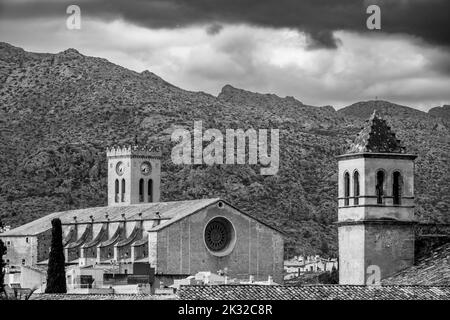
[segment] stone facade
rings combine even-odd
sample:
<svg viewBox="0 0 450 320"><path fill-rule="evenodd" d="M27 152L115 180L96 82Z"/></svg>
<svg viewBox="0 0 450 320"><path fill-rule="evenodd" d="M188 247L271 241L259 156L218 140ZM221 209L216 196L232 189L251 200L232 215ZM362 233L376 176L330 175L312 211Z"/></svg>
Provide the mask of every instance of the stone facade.
<svg viewBox="0 0 450 320"><path fill-rule="evenodd" d="M267 280L268 276L273 276L274 282L283 283L283 250L284 242L281 234L269 227L243 214L229 205L223 204L221 208L217 204L211 206L166 227L150 233L149 240L149 253L151 266L155 266L156 274L193 274L206 270L214 272L227 270L227 275L234 278L248 279L251 274L258 280ZM235 231L235 238L233 247L224 255L216 255L210 251L205 243L205 229L209 221L217 217L224 217L230 221Z"/></svg>
<svg viewBox="0 0 450 320"><path fill-rule="evenodd" d="M5 244L7 248L7 253L4 258L7 263L12 266L33 265L48 259L51 243L51 229L50 229L35 235L23 235L5 236L1 236L2 240Z"/></svg>

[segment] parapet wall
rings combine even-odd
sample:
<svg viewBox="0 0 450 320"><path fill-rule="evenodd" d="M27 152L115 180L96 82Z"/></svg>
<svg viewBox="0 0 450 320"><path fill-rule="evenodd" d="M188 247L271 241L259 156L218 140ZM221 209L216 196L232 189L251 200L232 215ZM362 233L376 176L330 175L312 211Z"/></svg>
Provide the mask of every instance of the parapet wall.
<svg viewBox="0 0 450 320"><path fill-rule="evenodd" d="M125 146L116 146L108 147L106 151L108 157L127 156L148 156L156 158L162 158L162 153L159 147L153 147L133 145L127 145Z"/></svg>

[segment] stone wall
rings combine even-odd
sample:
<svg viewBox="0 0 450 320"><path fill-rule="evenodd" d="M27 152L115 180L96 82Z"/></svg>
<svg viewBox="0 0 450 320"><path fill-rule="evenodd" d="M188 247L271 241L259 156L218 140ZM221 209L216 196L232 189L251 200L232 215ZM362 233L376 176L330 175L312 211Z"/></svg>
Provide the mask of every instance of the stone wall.
<svg viewBox="0 0 450 320"><path fill-rule="evenodd" d="M381 279L387 278L397 272L413 265L414 261L414 232L413 225L409 224L400 224L393 222L391 223L385 222L381 224L374 224L366 225L365 244L365 271L371 265L379 266Z"/></svg>
<svg viewBox="0 0 450 320"><path fill-rule="evenodd" d="M217 203L156 232L151 232L149 238L149 251L150 263L156 267L157 274L195 274L200 271L210 271L216 273L227 268L229 277L243 279L248 279L251 274L256 280L267 280L269 275L278 283L283 283L283 254L284 242L280 233L253 219L241 213L237 210L225 204L220 209ZM223 216L231 222L235 230L236 239L234 248L229 254L222 256L214 256L204 243L204 230L208 222L216 216Z"/></svg>
<svg viewBox="0 0 450 320"><path fill-rule="evenodd" d="M28 265L35 263L37 258L37 237L33 236L1 236L1 238L7 248L7 252L3 259L11 266L15 266Z"/></svg>

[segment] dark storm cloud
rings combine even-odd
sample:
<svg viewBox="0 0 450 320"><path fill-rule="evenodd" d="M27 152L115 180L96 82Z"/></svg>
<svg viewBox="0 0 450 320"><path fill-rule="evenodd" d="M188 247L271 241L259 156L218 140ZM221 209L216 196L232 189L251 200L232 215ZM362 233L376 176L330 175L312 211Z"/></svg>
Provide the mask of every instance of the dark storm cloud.
<svg viewBox="0 0 450 320"><path fill-rule="evenodd" d="M335 48L338 44L332 33L337 30L343 30L359 32L370 32L366 29L367 5L378 4L382 11L382 32L408 34L422 39L431 44L450 46L450 37L448 31L450 27L448 16L450 9L450 0L338 0L180 0L85 0L78 2L82 10L82 14L107 20L119 17L134 24L151 28L175 28L201 24L217 26L228 23L240 23L265 27L289 27L308 33L311 40L311 48L322 47ZM73 1L24 1L1 0L0 10L10 17L40 17L65 14L65 8ZM207 31L213 34L221 29L208 27Z"/></svg>

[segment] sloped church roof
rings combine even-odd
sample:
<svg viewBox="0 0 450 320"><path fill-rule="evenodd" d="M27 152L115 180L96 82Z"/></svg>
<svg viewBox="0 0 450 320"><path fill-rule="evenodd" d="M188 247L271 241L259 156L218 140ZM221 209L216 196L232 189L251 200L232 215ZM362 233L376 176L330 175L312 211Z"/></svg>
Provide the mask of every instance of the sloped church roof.
<svg viewBox="0 0 450 320"><path fill-rule="evenodd" d="M347 153L361 153L365 152L378 153L405 153L405 148L397 138L394 132L384 119L379 116L375 110L371 117L367 121L355 140L351 145Z"/></svg>
<svg viewBox="0 0 450 320"><path fill-rule="evenodd" d="M132 205L116 206L95 207L58 212L52 213L8 231L0 234L0 236L34 236L51 228L51 220L55 218L60 218L63 224L72 223L74 215L77 219L77 224L88 223L93 219L97 223L106 222L105 215L108 214L108 221L112 223L125 220L162 220L161 223L177 218L181 215L188 215L204 208L220 200L219 198L205 199L180 201L149 203Z"/></svg>

